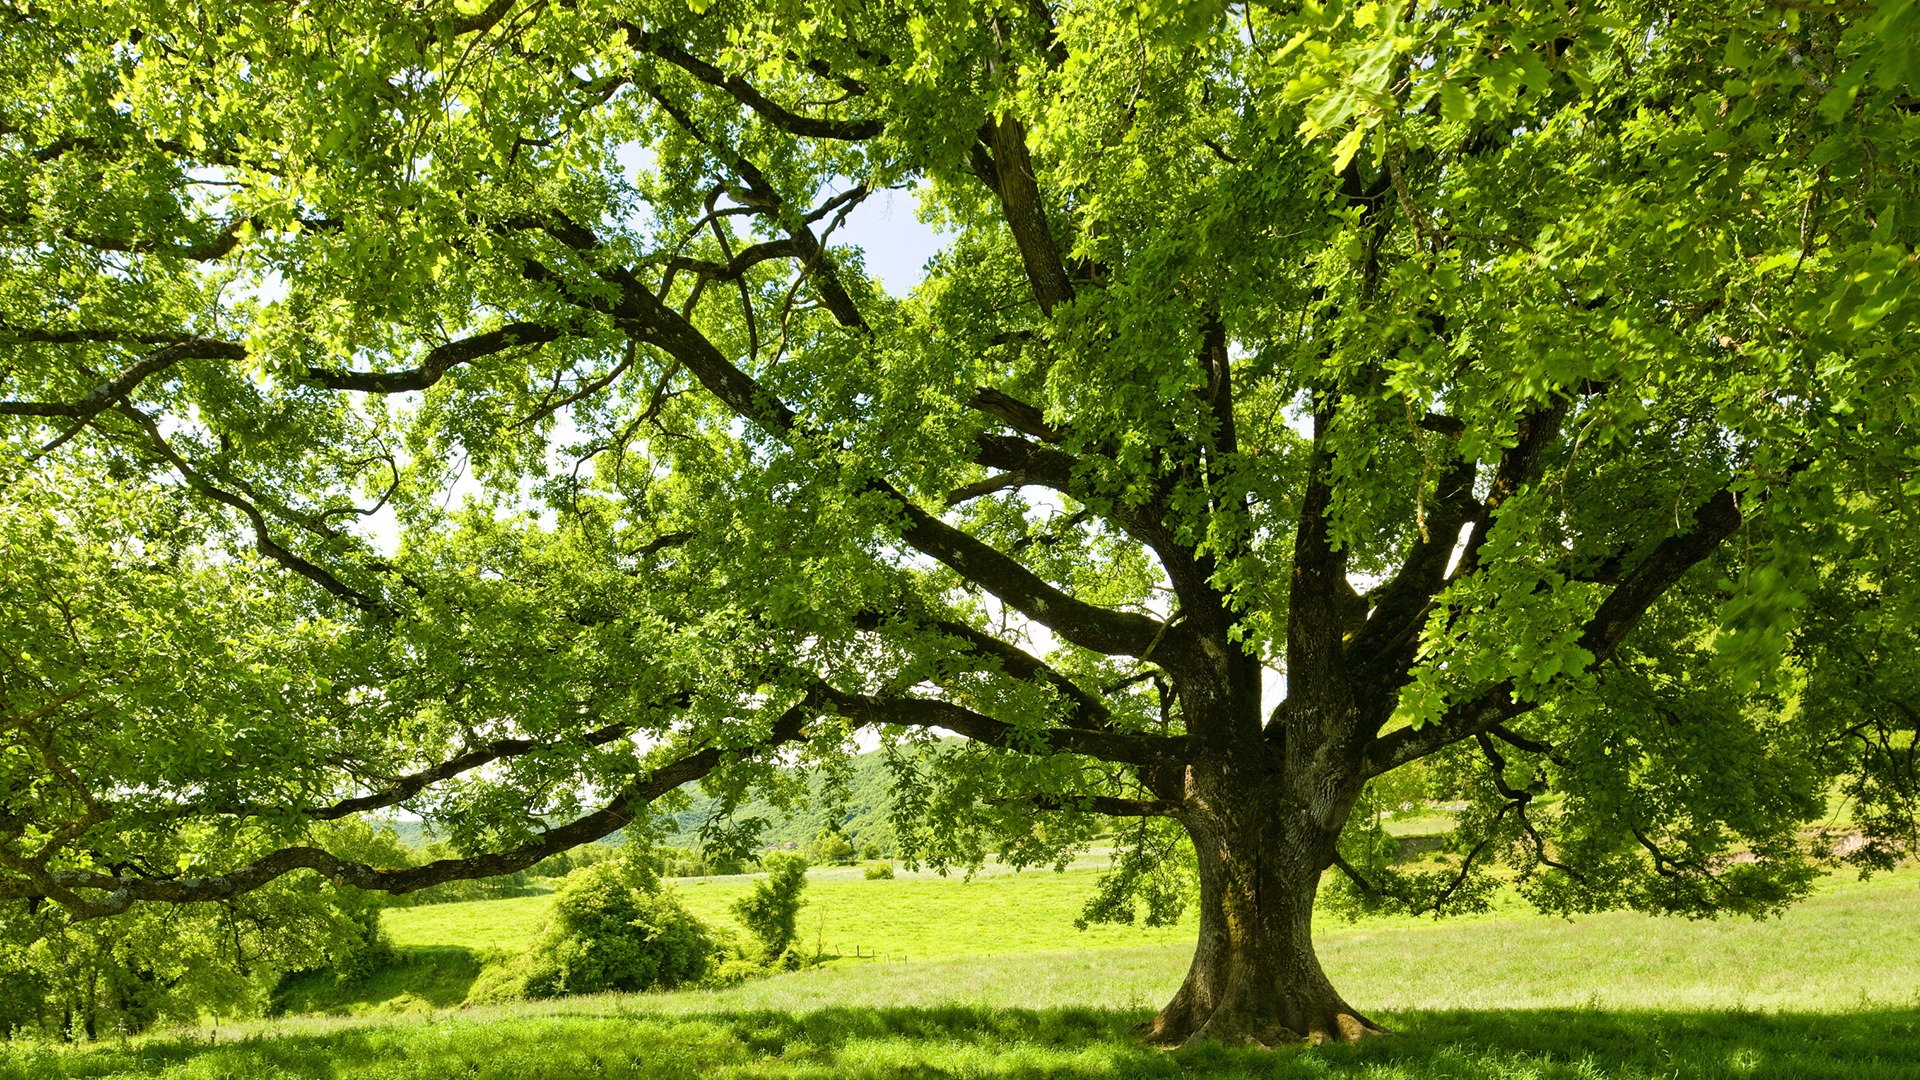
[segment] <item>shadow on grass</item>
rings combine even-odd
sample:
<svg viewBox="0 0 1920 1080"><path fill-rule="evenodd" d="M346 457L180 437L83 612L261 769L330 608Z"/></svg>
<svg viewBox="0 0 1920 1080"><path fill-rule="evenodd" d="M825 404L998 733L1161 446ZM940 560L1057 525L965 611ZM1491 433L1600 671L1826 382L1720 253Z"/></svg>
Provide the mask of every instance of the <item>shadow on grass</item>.
<svg viewBox="0 0 1920 1080"><path fill-rule="evenodd" d="M485 964L473 950L464 947L438 946L399 949L393 961L358 981L343 982L331 971L323 970L290 974L274 992L272 1006L275 1015L345 1015L355 1013L402 1013L451 1008L463 1003Z"/></svg>
<svg viewBox="0 0 1920 1080"><path fill-rule="evenodd" d="M1359 1047L1289 1048L1274 1052L1206 1046L1169 1053L1141 1046L1131 1031L1148 1013L1086 1009L1034 1010L979 1008L826 1008L809 1012L650 1013L644 999L612 998L573 1001L551 1015L455 1014L210 1045L175 1039L74 1051L0 1050L0 1076L332 1077L336 1076L554 1078L587 1075L644 1079L689 1077L1008 1078L1356 1078L1371 1080L1719 1080L1920 1080L1920 1009L1876 1009L1838 1014L1565 1010L1415 1012L1384 1016L1400 1034Z"/></svg>

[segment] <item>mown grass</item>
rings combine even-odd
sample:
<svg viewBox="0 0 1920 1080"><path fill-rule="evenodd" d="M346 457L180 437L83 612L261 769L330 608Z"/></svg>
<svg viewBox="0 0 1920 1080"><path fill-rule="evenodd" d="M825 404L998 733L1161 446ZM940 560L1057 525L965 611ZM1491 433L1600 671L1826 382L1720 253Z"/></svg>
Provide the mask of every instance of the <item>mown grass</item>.
<svg viewBox="0 0 1920 1080"><path fill-rule="evenodd" d="M18 1046L0 1053L0 1077L577 1077L800 1080L804 1078L1349 1077L1371 1080L1644 1080L1697 1077L1920 1080L1920 871L1861 882L1836 880L1779 920L1691 923L1615 914L1560 920L1509 913L1453 922L1394 920L1320 930L1325 966L1349 998L1398 1034L1361 1048L1261 1052L1210 1047L1169 1053L1140 1046L1130 1030L1172 991L1187 963L1188 941L1022 954L1000 953L905 962L851 961L718 990L592 997L396 1017L296 1018L211 1031L179 1032L116 1044L60 1049ZM1037 915L1003 910L997 917L1009 925Z"/></svg>
<svg viewBox="0 0 1920 1080"><path fill-rule="evenodd" d="M1471 952L1486 994L1453 999L1459 1007L1584 1005L1591 999L1629 1007L1643 982L1660 988L1662 1006L1832 1007L1834 993L1904 1004L1920 987L1920 869L1861 881L1843 875L1824 880L1813 896L1774 921L1731 919L1697 922L1615 913L1566 920L1537 916L1512 894L1501 894L1490 914L1439 921L1406 917L1374 918L1355 924L1324 918L1316 931L1322 959L1337 981L1368 1002L1410 1009L1434 1003L1430 966L1446 955ZM969 881L928 875L867 881L855 870L815 871L801 917L802 941L844 964L872 963L854 956L880 954L882 962L1128 946L1164 945L1183 965L1194 933L1190 919L1175 927L1072 926L1095 880L1092 871L987 875ZM408 949L463 947L485 954L518 952L534 937L551 901L547 895L389 911L386 924L396 944ZM750 887L750 877L678 883L680 894L697 916L720 925L733 921L727 906ZM1373 957L1402 956L1408 962L1378 965Z"/></svg>
<svg viewBox="0 0 1920 1080"><path fill-rule="evenodd" d="M1186 941L1192 937L1192 926L1164 928L1093 925L1080 932L1073 926L1098 877L1092 869L986 873L970 879L904 873L892 879L866 880L858 867L812 870L799 923L802 948L832 956L880 953L892 960ZM522 951L537 934L552 900L550 894L389 910L382 919L394 944L403 947L456 946L479 950ZM681 879L673 884L691 912L711 924L732 925L731 903L751 890L752 876Z"/></svg>
<svg viewBox="0 0 1920 1080"><path fill-rule="evenodd" d="M1316 931L1317 950L1331 978L1355 1005L1367 1010L1470 1009L1717 1009L1837 1011L1852 1008L1920 1007L1920 869L1862 881L1828 878L1814 895L1776 919L1694 921L1654 918L1621 911L1562 920L1509 909L1485 916L1440 920L1401 917L1346 924L1325 921ZM1192 948L1192 926L1133 933L1153 938L1127 947L1078 948L1080 936L1066 920L1054 923L1051 945L1013 953L984 938L998 926L1012 939L1045 932L1043 908L945 906L959 927L949 940L983 942L978 952L928 962L842 959L826 968L715 991L650 996L662 1008L808 1009L824 998L859 1005L968 1003L1004 1007L1148 1008L1162 1003L1184 973ZM947 881L949 891L969 896L972 886ZM860 882L884 889L904 882Z"/></svg>

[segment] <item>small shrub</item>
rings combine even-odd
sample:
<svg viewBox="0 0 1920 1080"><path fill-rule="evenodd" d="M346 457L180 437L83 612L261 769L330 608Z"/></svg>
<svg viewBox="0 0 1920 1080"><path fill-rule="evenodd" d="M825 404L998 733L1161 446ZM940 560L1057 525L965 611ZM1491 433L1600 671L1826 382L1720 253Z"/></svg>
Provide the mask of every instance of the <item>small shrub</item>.
<svg viewBox="0 0 1920 1080"><path fill-rule="evenodd" d="M855 852L853 844L845 835L834 829L822 828L808 847L809 853L814 861L823 865L850 865L854 862Z"/></svg>
<svg viewBox="0 0 1920 1080"><path fill-rule="evenodd" d="M871 862L880 859L884 852L876 841L869 839L860 847L860 859Z"/></svg>
<svg viewBox="0 0 1920 1080"><path fill-rule="evenodd" d="M339 983L343 985L353 985L363 982L394 964L398 958L398 952L383 935L347 952L335 962L333 970Z"/></svg>
<svg viewBox="0 0 1920 1080"><path fill-rule="evenodd" d="M702 985L710 987L727 987L767 973L756 942L746 940L737 927L720 925L712 928L713 953Z"/></svg>
<svg viewBox="0 0 1920 1080"><path fill-rule="evenodd" d="M731 909L746 928L760 943L763 957L771 964L787 952L795 936L798 911L805 901L802 896L806 883L807 858L796 853L775 851L768 854L762 861L767 876L755 882L752 892L736 901Z"/></svg>
<svg viewBox="0 0 1920 1080"><path fill-rule="evenodd" d="M864 877L868 880L892 879L895 875L892 863L871 863L864 867Z"/></svg>
<svg viewBox="0 0 1920 1080"><path fill-rule="evenodd" d="M682 906L646 861L622 859L595 864L570 873L557 890L546 930L529 955L525 986L528 996L543 997L610 990L633 991L672 987L704 977L715 947L707 928Z"/></svg>
<svg viewBox="0 0 1920 1080"><path fill-rule="evenodd" d="M712 968L706 980L706 985L719 988L730 987L767 974L766 966L756 959L747 957L730 957L720 962Z"/></svg>

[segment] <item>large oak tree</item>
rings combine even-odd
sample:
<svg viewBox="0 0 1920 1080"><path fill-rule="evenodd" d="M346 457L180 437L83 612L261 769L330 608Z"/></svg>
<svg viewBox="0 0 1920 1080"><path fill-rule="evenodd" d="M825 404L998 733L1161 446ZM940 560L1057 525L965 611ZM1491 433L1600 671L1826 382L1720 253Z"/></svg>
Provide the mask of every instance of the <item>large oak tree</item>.
<svg viewBox="0 0 1920 1080"><path fill-rule="evenodd" d="M1884 866L1913 841L1912 522L1915 465L1920 6L1860 3L1198 4L551 0L154 3L0 4L0 430L13 448L0 527L0 895L107 917L138 904L231 898L298 869L389 892L510 870L626 826L693 780L734 803L801 761L832 771L860 728L882 731L898 766L901 830L922 859L1047 861L1113 817L1136 818L1105 904L1167 913L1166 861L1191 841L1200 936L1190 975L1154 1023L1155 1039L1357 1039L1375 1028L1328 984L1309 938L1323 873L1352 901L1441 910L1480 902L1498 862L1545 909L1770 912L1802 893L1835 839L1808 835L1838 790L1855 806L1847 858ZM948 239L911 296L880 290L835 232L866 203L905 187ZM1370 811L1408 771L1465 803L1446 870L1418 875L1385 864ZM399 807L423 814L470 854L418 868L371 867L313 841L315 823Z"/></svg>

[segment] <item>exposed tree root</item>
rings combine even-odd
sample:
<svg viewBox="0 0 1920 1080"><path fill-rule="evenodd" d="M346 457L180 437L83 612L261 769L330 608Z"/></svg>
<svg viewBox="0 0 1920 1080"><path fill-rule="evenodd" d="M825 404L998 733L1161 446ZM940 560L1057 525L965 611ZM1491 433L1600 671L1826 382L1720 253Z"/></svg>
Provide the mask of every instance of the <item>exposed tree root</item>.
<svg viewBox="0 0 1920 1080"><path fill-rule="evenodd" d="M1173 1049L1206 1043L1265 1049L1294 1045L1357 1044L1370 1039L1390 1036L1391 1032L1343 1005L1336 1008L1317 1011L1310 1017L1255 1016L1239 1010L1219 1009L1204 1018L1194 1017L1189 1010L1180 1010L1180 1015L1169 1016L1166 1012L1135 1029L1147 1044Z"/></svg>

